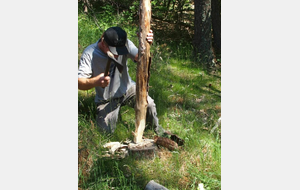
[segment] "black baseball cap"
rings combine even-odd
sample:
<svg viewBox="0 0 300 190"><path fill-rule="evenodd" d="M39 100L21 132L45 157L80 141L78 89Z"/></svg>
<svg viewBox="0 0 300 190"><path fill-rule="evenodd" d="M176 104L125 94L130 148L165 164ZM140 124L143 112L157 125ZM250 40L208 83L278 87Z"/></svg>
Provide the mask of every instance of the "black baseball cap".
<svg viewBox="0 0 300 190"><path fill-rule="evenodd" d="M122 28L118 27L110 27L105 31L103 36L105 41L108 45L111 52L115 55L121 55L128 54L129 51L128 51L127 34Z"/></svg>

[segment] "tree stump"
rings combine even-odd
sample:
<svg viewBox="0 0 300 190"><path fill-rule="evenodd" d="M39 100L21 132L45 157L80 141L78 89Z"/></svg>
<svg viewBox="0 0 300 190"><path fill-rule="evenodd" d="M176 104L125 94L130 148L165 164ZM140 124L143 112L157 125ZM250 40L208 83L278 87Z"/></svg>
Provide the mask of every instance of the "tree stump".
<svg viewBox="0 0 300 190"><path fill-rule="evenodd" d="M155 157L155 153L157 149L157 147L154 142L154 140L150 139L142 139L142 141L138 143L131 143L128 145L128 149L129 155L139 159L152 159Z"/></svg>

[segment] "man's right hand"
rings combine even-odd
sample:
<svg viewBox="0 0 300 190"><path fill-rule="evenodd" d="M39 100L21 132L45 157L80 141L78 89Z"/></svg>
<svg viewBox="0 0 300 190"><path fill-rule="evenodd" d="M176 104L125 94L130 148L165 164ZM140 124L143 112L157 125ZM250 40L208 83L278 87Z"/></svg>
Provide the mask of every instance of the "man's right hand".
<svg viewBox="0 0 300 190"><path fill-rule="evenodd" d="M97 81L97 85L95 86L100 86L104 88L104 87L108 86L110 81L110 77L108 76L104 76L104 73L101 73L101 74L96 77L98 77Z"/></svg>

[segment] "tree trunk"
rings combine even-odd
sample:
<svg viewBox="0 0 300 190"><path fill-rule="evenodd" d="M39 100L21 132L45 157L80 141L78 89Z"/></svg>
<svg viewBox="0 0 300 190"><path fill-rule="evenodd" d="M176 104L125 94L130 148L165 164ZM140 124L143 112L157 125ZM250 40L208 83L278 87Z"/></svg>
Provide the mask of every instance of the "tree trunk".
<svg viewBox="0 0 300 190"><path fill-rule="evenodd" d="M148 33L150 29L151 11L151 5L150 0L140 0L139 21L140 28L139 35L139 49L138 54L139 60L137 65L136 84L136 103L135 108L136 118L134 138L134 143L141 143L143 134L145 128L146 120L146 114L148 102L147 103L148 87L149 72L150 62L150 46L146 39Z"/></svg>
<svg viewBox="0 0 300 190"><path fill-rule="evenodd" d="M90 5L89 2L89 0L83 0L84 4L84 13L88 13L88 9Z"/></svg>
<svg viewBox="0 0 300 190"><path fill-rule="evenodd" d="M195 0L194 3L195 7L194 12L195 10L195 17L194 24L195 26L194 43L195 50L197 55L200 59L200 61L208 66L214 66L216 61L215 62L215 57L212 50L212 35L211 28L212 30L211 11L211 0Z"/></svg>
<svg viewBox="0 0 300 190"><path fill-rule="evenodd" d="M212 5L211 3L212 9L212 20L213 38L213 46L216 52L216 53L220 54L221 52L221 0L212 0Z"/></svg>

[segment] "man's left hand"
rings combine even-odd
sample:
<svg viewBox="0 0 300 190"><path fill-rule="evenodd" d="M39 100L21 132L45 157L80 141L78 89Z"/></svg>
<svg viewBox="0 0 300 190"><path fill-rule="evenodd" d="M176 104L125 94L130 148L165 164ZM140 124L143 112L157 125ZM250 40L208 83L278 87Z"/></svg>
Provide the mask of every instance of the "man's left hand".
<svg viewBox="0 0 300 190"><path fill-rule="evenodd" d="M147 35L146 39L149 44L150 42L150 46L153 42L153 37L154 35L152 30L150 29L149 33Z"/></svg>
<svg viewBox="0 0 300 190"><path fill-rule="evenodd" d="M152 30L150 29L149 33L148 33L146 38L147 42L151 45L153 43L154 37L153 38L154 35ZM139 38L139 32L136 33Z"/></svg>

